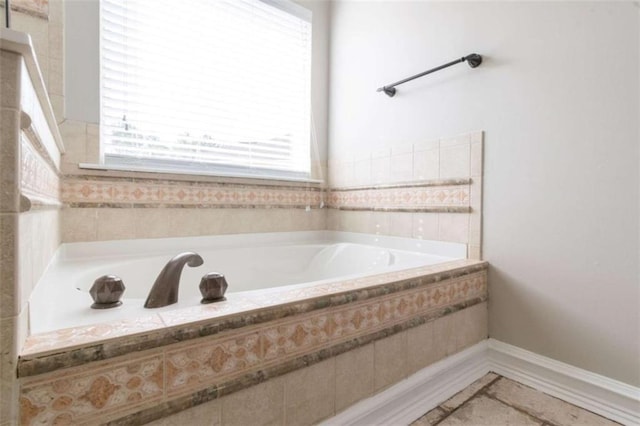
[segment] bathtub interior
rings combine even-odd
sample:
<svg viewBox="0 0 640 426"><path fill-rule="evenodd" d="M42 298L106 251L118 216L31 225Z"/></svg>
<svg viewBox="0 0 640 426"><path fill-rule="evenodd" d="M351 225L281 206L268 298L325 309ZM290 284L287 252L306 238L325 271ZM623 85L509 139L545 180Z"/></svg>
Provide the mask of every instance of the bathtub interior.
<svg viewBox="0 0 640 426"><path fill-rule="evenodd" d="M63 244L30 298L30 333L34 334L64 328L141 317L169 310L197 306L201 298L198 285L203 274L210 272L224 273L229 285L227 296L231 300L235 294L255 294L268 293L284 286L295 287L309 286L364 276L444 262L465 257L466 245L341 232L322 231L163 239ZM144 309L143 304L156 277L169 259L182 251L195 251L203 257L204 265L193 268L185 266L181 276L178 303L158 309ZM97 310L89 308L92 302L89 290L95 279L105 274L114 274L122 278L126 286L122 306L113 309Z"/></svg>

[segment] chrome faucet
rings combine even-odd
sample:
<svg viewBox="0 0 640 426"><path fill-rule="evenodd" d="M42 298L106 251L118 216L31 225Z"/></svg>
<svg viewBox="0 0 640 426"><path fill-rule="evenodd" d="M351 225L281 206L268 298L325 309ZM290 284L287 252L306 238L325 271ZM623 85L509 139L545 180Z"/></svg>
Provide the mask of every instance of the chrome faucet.
<svg viewBox="0 0 640 426"><path fill-rule="evenodd" d="M178 293L181 273L185 264L191 267L201 266L204 263L202 257L196 253L192 252L186 252L178 254L167 263L158 276L155 281L144 305L145 308L155 308L167 306L178 302Z"/></svg>

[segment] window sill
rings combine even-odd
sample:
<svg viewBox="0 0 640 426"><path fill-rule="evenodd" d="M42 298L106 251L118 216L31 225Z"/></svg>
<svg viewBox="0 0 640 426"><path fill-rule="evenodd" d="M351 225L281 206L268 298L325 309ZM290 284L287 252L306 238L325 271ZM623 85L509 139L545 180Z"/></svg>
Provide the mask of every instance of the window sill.
<svg viewBox="0 0 640 426"><path fill-rule="evenodd" d="M222 181L234 181L243 180L258 181L262 184L269 185L271 181L276 186L279 182L302 183L321 185L324 181L320 179L287 177L281 177L273 175L260 175L236 173L232 174L204 172L200 171L187 170L165 169L165 170L148 167L125 165L110 165L90 163L79 163L77 168L88 170L111 172L116 172L141 174L164 175L156 178L161 179L168 175L185 177L190 176L197 180L197 177L208 178L218 178ZM154 176L148 178L155 178Z"/></svg>

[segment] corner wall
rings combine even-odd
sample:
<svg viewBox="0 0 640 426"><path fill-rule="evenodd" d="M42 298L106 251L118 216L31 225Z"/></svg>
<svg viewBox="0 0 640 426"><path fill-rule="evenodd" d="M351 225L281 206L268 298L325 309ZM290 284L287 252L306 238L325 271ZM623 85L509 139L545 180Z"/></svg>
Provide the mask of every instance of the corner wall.
<svg viewBox="0 0 640 426"><path fill-rule="evenodd" d="M440 137L484 129L483 258L490 263L490 334L493 338L636 386L640 385L640 346L640 289L638 285L639 222L638 141L639 24L637 3L627 2L361 2L337 1L332 7L330 115L330 159L344 151L398 149ZM473 52L483 54L484 62L477 70L461 64L398 87L398 93L393 99L376 92L376 88Z"/></svg>

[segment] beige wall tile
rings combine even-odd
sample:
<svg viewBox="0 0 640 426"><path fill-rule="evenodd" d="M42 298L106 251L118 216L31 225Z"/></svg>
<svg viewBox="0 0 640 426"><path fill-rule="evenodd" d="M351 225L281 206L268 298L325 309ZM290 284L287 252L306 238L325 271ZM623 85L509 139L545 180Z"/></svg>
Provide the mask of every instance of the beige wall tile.
<svg viewBox="0 0 640 426"><path fill-rule="evenodd" d="M135 221L136 209L102 208L97 209L97 239L101 241L104 240L111 240L130 239L135 238L137 234L147 230L149 227L155 224L150 221Z"/></svg>
<svg viewBox="0 0 640 426"><path fill-rule="evenodd" d="M482 260L482 253L481 248L482 247L469 245L467 249L467 257L470 259L478 260Z"/></svg>
<svg viewBox="0 0 640 426"><path fill-rule="evenodd" d="M96 241L98 237L98 209L96 208L64 208L61 213L62 242Z"/></svg>
<svg viewBox="0 0 640 426"><path fill-rule="evenodd" d="M488 310L487 303L485 302L464 309L454 314L454 326L456 330L457 340L456 346L457 350L461 350L488 338Z"/></svg>
<svg viewBox="0 0 640 426"><path fill-rule="evenodd" d="M87 126L85 123L76 121L66 120L64 123L60 124L59 129L66 151L61 157L62 163L62 169L64 173L73 172L77 172L77 166L79 162L84 162L86 157L87 135Z"/></svg>
<svg viewBox="0 0 640 426"><path fill-rule="evenodd" d="M253 426L266 425L280 425L284 424L284 378L276 378L235 393L221 399L222 405L222 412L221 417L223 425Z"/></svg>
<svg viewBox="0 0 640 426"><path fill-rule="evenodd" d="M439 213L438 226L438 240L463 243L467 243L469 235L469 214L463 213Z"/></svg>
<svg viewBox="0 0 640 426"><path fill-rule="evenodd" d="M390 150L385 150L387 151L377 152L372 154L371 167L372 184L380 184L389 183L391 174L390 167Z"/></svg>
<svg viewBox="0 0 640 426"><path fill-rule="evenodd" d="M0 347L0 396L0 424L5 425L12 425L19 424L18 419L18 389L16 375L17 363L18 355L25 340L28 332L28 314L26 308L16 317L0 319L0 340L2 344Z"/></svg>
<svg viewBox="0 0 640 426"><path fill-rule="evenodd" d="M374 389L378 391L390 386L407 376L407 332L401 332L386 338L379 340L374 343Z"/></svg>
<svg viewBox="0 0 640 426"><path fill-rule="evenodd" d="M405 182L413 180L413 152L403 154L397 155L393 155L390 159L390 182Z"/></svg>
<svg viewBox="0 0 640 426"><path fill-rule="evenodd" d="M336 377L335 398L336 412L343 410L360 400L373 394L374 388L374 344L367 345L347 352L336 357Z"/></svg>
<svg viewBox="0 0 640 426"><path fill-rule="evenodd" d="M483 142L471 144L470 157L470 177L481 177L483 168Z"/></svg>
<svg viewBox="0 0 640 426"><path fill-rule="evenodd" d="M432 149L415 152L413 158L413 179L419 180L438 179L440 174L439 155L439 149Z"/></svg>
<svg viewBox="0 0 640 426"><path fill-rule="evenodd" d="M470 146L465 144L446 147L441 147L440 152L440 178L444 179L449 178L460 178L469 176L470 172Z"/></svg>
<svg viewBox="0 0 640 426"><path fill-rule="evenodd" d="M18 214L12 213L0 213L0 234L2 237L0 240L0 318L10 318L14 317L20 312L21 300L21 296L18 281L18 259L15 257L18 252L19 219Z"/></svg>
<svg viewBox="0 0 640 426"><path fill-rule="evenodd" d="M452 313L436 319L433 323L433 333L435 344L434 348L435 348L434 358L438 360L453 354L457 351L457 335L455 316L458 313Z"/></svg>
<svg viewBox="0 0 640 426"><path fill-rule="evenodd" d="M50 68L49 77L47 83L47 87L48 93L58 95L64 96L64 84L63 63L62 59L51 59L50 64L49 63Z"/></svg>
<svg viewBox="0 0 640 426"><path fill-rule="evenodd" d="M335 357L299 370L285 376L285 417L287 425L312 425L335 414L335 396L334 392L336 384Z"/></svg>
<svg viewBox="0 0 640 426"><path fill-rule="evenodd" d="M392 212L388 214L388 234L395 236L410 238L412 237L413 227L413 214L408 212Z"/></svg>
<svg viewBox="0 0 640 426"><path fill-rule="evenodd" d="M353 164L353 179L351 184L359 186L362 185L367 185L371 184L372 180L371 175L371 159L367 156L366 158L357 160Z"/></svg>
<svg viewBox="0 0 640 426"><path fill-rule="evenodd" d="M0 74L0 92L3 96L0 96L0 108L7 108L18 109L20 103L21 71L21 56L15 53L4 51L0 51L0 69L2 70L2 74Z"/></svg>
<svg viewBox="0 0 640 426"><path fill-rule="evenodd" d="M19 153L20 116L18 110L0 109L0 169L2 172L0 175L0 212L18 212L20 209L20 151Z"/></svg>
<svg viewBox="0 0 640 426"><path fill-rule="evenodd" d="M95 164L100 163L101 159L100 154L100 130L99 125L93 124L87 124L87 131L86 152L84 161Z"/></svg>
<svg viewBox="0 0 640 426"><path fill-rule="evenodd" d="M65 119L65 110L64 97L60 95L52 94L49 96L56 121L58 124L62 123Z"/></svg>
<svg viewBox="0 0 640 426"><path fill-rule="evenodd" d="M49 0L48 4L49 8L49 22L52 24L63 24L64 20L64 15L63 0Z"/></svg>
<svg viewBox="0 0 640 426"><path fill-rule="evenodd" d="M161 238L169 236L169 216L168 209L160 208L136 208L132 209L113 209L122 211L118 213L124 222L121 229L117 234L122 236L118 238Z"/></svg>
<svg viewBox="0 0 640 426"><path fill-rule="evenodd" d="M169 208L167 211L169 225L168 230L168 236L172 237L189 236L196 236L201 235L200 231L201 227L200 220L201 216L200 213L200 209L194 208Z"/></svg>
<svg viewBox="0 0 640 426"><path fill-rule="evenodd" d="M52 59L64 59L64 44L63 27L61 23L49 23L48 28L48 56Z"/></svg>
<svg viewBox="0 0 640 426"><path fill-rule="evenodd" d="M221 400L214 400L182 411L170 416L148 423L146 425L157 426L217 426L221 425Z"/></svg>
<svg viewBox="0 0 640 426"><path fill-rule="evenodd" d="M412 374L421 369L435 362L439 359L439 353L436 345L439 343L435 341L434 332L434 322L432 321L416 327L412 328L407 331L407 356L408 374Z"/></svg>
<svg viewBox="0 0 640 426"><path fill-rule="evenodd" d="M412 236L414 238L430 240L437 240L439 236L439 213L413 213Z"/></svg>

